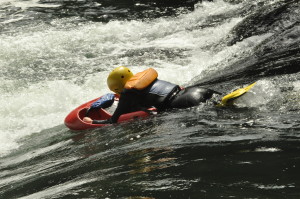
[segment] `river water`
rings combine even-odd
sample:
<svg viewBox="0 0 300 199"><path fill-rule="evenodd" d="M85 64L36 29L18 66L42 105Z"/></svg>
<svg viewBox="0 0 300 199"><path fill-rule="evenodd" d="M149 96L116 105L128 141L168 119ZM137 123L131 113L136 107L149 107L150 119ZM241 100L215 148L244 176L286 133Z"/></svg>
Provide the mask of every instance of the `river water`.
<svg viewBox="0 0 300 199"><path fill-rule="evenodd" d="M117 2L110 0L0 0L0 103L0 198L20 198L24 199L51 198L111 198L134 199L183 198L260 198L265 199L300 198L300 48L300 4L298 0L242 0L188 1L149 0ZM65 116L78 105L107 93L106 78L110 70L121 65L129 66L135 73L150 67L156 68L160 78L184 86L195 84L214 89L224 94L257 81L251 91L237 100L234 107L220 108L208 103L189 109L168 111L139 121L79 132L70 131L63 123Z"/></svg>

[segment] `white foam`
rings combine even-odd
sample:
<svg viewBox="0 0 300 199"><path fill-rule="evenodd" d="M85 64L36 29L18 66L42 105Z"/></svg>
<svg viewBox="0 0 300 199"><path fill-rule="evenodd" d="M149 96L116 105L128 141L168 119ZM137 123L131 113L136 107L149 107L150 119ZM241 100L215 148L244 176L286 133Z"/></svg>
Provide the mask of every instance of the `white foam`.
<svg viewBox="0 0 300 199"><path fill-rule="evenodd" d="M49 4L45 4L39 3L39 0L28 0L24 1L20 0L1 0L0 3L0 5L7 5L5 6L9 5L17 7L19 7L24 10L25 9L31 7L57 7L61 5Z"/></svg>
<svg viewBox="0 0 300 199"><path fill-rule="evenodd" d="M6 93L5 96L1 95L0 102L2 106L0 110L0 131L1 129L0 138L0 155L4 155L9 151L18 147L19 145L17 142L20 138L33 133L62 124L66 114L79 105L87 101L100 96L101 88L94 90L93 87L89 86L89 81L85 84L80 86L68 81L61 80L59 81L54 81L44 82L36 84L32 84L29 88L24 88L17 91L19 92ZM102 90L103 93L107 91Z"/></svg>
<svg viewBox="0 0 300 199"><path fill-rule="evenodd" d="M296 81L293 82L294 90L299 92L300 90L300 80Z"/></svg>

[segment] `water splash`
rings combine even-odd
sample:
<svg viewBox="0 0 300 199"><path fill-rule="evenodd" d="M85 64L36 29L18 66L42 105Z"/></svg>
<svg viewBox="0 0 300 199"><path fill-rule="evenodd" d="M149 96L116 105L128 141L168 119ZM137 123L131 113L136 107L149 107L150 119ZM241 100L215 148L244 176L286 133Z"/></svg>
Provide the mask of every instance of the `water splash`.
<svg viewBox="0 0 300 199"><path fill-rule="evenodd" d="M269 80L259 80L253 88L251 89L245 94L239 98L235 101L235 105L239 107L254 107L259 108L262 110L266 110L267 108L267 104L272 101L276 101L276 98L281 95L280 89L271 81Z"/></svg>

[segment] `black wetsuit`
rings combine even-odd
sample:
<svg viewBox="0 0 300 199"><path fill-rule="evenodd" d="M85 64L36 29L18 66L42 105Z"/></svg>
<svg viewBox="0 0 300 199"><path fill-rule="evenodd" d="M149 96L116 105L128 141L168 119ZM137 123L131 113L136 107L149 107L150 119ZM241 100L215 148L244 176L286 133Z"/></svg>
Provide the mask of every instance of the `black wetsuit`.
<svg viewBox="0 0 300 199"><path fill-rule="evenodd" d="M140 110L145 110L151 107L155 107L159 111L161 111L170 108L185 108L195 106L202 102L204 102L212 97L213 93L218 93L210 89L203 88L197 87L190 87L182 89L177 85L161 80L156 79L156 80L143 90L128 89L124 89L120 96L119 103L114 113L110 119L105 121L97 120L92 121L94 124L113 123L117 122L120 115Z"/></svg>

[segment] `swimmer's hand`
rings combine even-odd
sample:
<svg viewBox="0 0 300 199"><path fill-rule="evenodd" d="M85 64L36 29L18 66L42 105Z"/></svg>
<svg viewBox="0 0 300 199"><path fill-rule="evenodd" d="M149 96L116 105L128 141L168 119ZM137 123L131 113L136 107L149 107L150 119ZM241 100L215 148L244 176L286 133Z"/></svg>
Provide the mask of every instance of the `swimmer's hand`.
<svg viewBox="0 0 300 199"><path fill-rule="evenodd" d="M91 124L93 123L93 120L89 117L84 117L83 120L83 122Z"/></svg>

